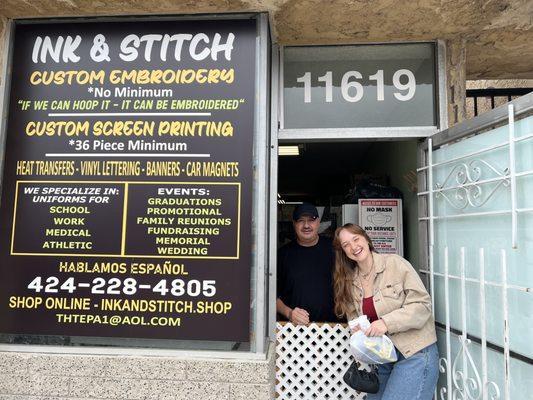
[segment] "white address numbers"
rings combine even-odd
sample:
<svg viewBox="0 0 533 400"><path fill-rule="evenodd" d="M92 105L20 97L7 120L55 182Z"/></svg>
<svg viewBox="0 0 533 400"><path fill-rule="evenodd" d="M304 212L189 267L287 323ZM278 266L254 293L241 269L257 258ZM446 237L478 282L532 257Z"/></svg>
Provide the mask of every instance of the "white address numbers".
<svg viewBox="0 0 533 400"><path fill-rule="evenodd" d="M397 100L404 101L408 101L414 97L416 89L416 80L413 72L407 69L399 69L393 74L392 81L393 85L398 91L392 94ZM357 71L348 71L342 76L340 89L343 99L348 102L358 102L363 98L364 92L364 87L358 80L363 79L363 75ZM369 75L368 80L376 82L377 94L377 101L385 101L384 71L379 69L374 75ZM317 77L318 82L323 82L325 85L325 102L329 103L333 101L333 71L327 71L323 76ZM304 83L304 103L312 103L311 85L312 77L311 72L305 72L303 75L297 78L297 83Z"/></svg>

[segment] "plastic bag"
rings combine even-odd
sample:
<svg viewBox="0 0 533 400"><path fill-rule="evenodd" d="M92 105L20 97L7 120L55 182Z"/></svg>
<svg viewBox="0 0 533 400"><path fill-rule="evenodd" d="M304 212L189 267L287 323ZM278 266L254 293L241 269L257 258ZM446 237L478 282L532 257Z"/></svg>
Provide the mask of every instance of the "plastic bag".
<svg viewBox="0 0 533 400"><path fill-rule="evenodd" d="M378 337L368 337L363 333L370 327L370 323L366 315L361 316L348 322L351 329L359 324L360 330L351 335L349 343L350 343L350 349L352 354L357 361L369 364L382 364L397 361L397 356L395 348L390 338L385 335Z"/></svg>

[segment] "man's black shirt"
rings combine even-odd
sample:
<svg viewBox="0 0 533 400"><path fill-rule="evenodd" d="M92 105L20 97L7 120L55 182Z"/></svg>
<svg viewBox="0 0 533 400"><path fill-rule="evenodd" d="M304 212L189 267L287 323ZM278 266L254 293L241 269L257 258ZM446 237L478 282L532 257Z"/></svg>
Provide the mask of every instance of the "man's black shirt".
<svg viewBox="0 0 533 400"><path fill-rule="evenodd" d="M292 309L296 307L304 309L309 312L311 322L338 322L334 312L333 283L334 254L332 247L332 240L321 236L317 244L309 247L301 246L295 240L281 247L278 252L277 283L277 295L285 304Z"/></svg>

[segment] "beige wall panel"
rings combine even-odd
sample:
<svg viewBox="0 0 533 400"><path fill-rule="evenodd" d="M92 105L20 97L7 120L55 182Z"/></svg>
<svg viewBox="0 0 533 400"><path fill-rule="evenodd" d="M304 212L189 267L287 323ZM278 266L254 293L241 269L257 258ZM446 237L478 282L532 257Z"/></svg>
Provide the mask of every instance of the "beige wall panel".
<svg viewBox="0 0 533 400"><path fill-rule="evenodd" d="M222 400L250 399L259 400L268 400L273 398L275 375L274 343L270 345L267 360L206 359L183 357L99 356L38 353L22 353L0 352L0 400L15 398L27 400L31 398L52 398L57 397L80 400L85 398L116 399Z"/></svg>

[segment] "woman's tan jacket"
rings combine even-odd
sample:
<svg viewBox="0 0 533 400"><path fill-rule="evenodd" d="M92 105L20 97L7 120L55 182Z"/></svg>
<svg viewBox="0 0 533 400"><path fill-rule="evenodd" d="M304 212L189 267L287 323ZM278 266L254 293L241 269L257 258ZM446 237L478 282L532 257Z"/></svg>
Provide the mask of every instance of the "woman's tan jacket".
<svg viewBox="0 0 533 400"><path fill-rule="evenodd" d="M424 348L436 342L435 324L431 309L431 298L417 273L408 261L398 255L373 253L374 267L376 274L374 281L374 305L378 317L384 321L388 329L387 335L391 338L396 348L407 358ZM362 314L361 308L362 304L363 291L356 273L353 284L355 304L354 309L348 312L348 318L352 319Z"/></svg>

